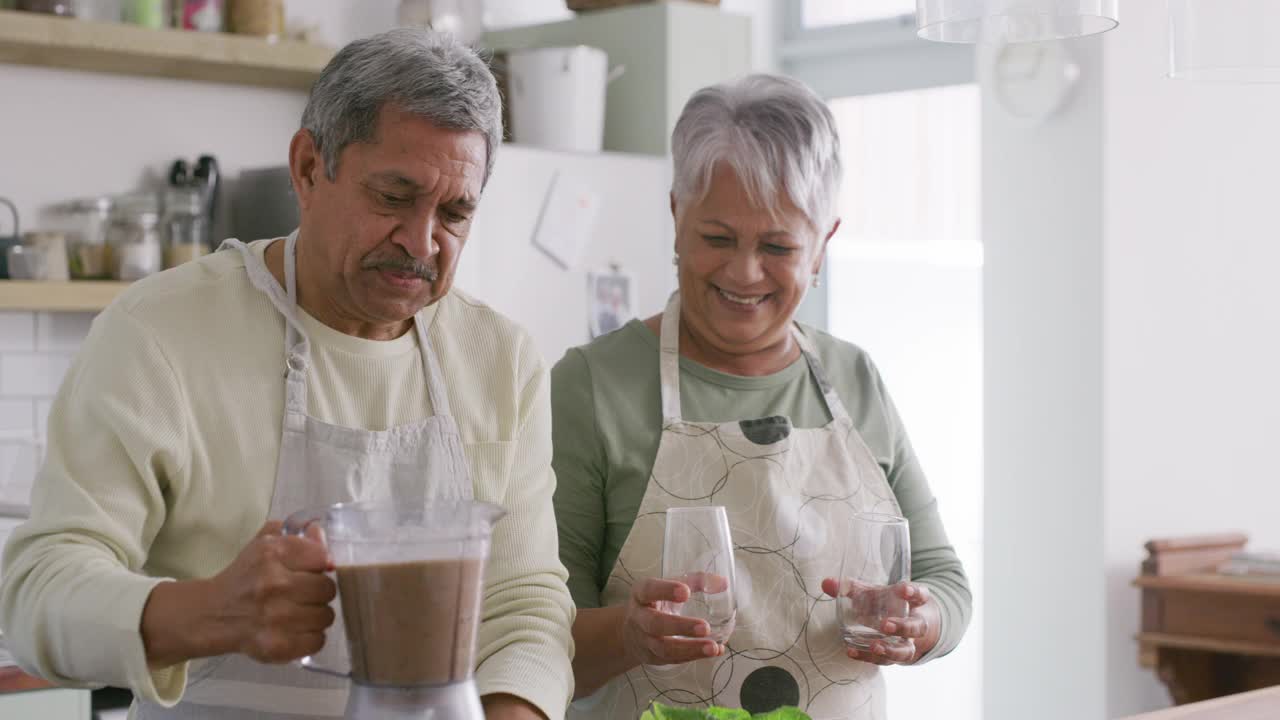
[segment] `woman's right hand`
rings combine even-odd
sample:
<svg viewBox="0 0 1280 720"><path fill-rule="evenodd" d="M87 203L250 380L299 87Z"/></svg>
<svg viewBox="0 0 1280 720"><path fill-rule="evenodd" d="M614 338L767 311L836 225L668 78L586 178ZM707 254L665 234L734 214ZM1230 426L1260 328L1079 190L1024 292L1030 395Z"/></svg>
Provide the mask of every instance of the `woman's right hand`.
<svg viewBox="0 0 1280 720"><path fill-rule="evenodd" d="M620 631L622 644L630 659L639 664L656 665L678 664L722 655L725 650L724 646L708 638L710 627L704 620L671 614L663 611L664 603L680 604L689 600L690 588L679 582L648 577L634 584Z"/></svg>

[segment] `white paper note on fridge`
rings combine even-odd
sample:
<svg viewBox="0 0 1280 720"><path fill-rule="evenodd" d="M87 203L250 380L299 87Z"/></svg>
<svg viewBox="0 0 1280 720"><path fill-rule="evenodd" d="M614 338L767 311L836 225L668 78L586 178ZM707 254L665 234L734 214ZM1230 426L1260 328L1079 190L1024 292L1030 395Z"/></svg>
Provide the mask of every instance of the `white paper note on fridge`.
<svg viewBox="0 0 1280 720"><path fill-rule="evenodd" d="M586 183L565 172L558 172L553 178L542 209L532 243L565 269L578 269L584 251L591 240L600 204L599 194Z"/></svg>

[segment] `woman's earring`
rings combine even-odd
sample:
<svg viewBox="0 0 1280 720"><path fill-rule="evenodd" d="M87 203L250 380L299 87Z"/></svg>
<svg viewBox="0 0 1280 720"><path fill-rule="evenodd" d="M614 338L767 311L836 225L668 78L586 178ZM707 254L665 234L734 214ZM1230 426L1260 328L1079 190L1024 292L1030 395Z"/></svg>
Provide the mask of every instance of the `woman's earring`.
<svg viewBox="0 0 1280 720"><path fill-rule="evenodd" d="M820 276L817 272L812 275L812 287L816 289L820 287L821 283Z"/></svg>

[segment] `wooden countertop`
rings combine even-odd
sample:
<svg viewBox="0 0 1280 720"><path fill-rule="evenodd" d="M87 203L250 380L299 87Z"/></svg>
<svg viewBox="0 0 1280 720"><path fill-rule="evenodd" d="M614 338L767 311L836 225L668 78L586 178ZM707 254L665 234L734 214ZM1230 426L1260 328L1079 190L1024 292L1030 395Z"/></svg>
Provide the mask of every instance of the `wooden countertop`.
<svg viewBox="0 0 1280 720"><path fill-rule="evenodd" d="M1280 717L1280 686L1278 686L1181 706L1164 710L1131 716L1125 720L1273 720Z"/></svg>

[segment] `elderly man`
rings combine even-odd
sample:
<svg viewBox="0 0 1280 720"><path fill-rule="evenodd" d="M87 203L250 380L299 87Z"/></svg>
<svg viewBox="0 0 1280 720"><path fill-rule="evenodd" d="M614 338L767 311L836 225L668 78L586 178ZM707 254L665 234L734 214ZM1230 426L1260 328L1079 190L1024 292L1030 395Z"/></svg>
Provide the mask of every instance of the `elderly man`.
<svg viewBox="0 0 1280 720"><path fill-rule="evenodd" d="M533 344L520 328L450 285L500 140L500 101L493 75L472 51L445 37L400 29L348 45L330 62L315 85L289 153L292 181L301 210L301 228L288 238L228 244L221 253L138 283L98 317L52 408L47 459L34 489L31 515L5 549L0 619L9 647L25 668L58 683L131 687L136 718L329 717L343 714L346 681L307 672L286 662L320 650L333 617L329 554L316 538L280 536L280 520L298 509L356 500L475 499L501 504L510 514L495 528L478 633L476 681L488 718L561 717L572 691L570 627L574 612L557 552L547 378Z"/></svg>

